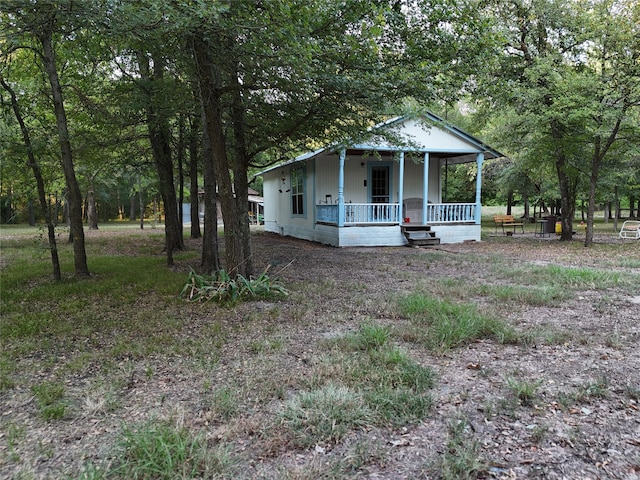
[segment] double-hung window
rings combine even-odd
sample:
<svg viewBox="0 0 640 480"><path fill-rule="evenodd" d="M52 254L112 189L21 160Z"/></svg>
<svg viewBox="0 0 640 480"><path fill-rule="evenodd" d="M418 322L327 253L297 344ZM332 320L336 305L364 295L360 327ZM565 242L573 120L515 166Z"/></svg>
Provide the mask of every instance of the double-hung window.
<svg viewBox="0 0 640 480"><path fill-rule="evenodd" d="M305 214L304 210L305 198L305 171L304 166L293 167L291 173L291 188L292 210L292 214L301 216Z"/></svg>

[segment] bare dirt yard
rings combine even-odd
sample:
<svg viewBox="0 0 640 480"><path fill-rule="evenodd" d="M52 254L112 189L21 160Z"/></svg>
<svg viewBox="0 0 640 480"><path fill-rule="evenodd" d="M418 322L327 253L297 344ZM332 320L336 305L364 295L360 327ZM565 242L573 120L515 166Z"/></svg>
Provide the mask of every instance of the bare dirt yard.
<svg viewBox="0 0 640 480"><path fill-rule="evenodd" d="M482 242L423 248L335 248L259 232L254 237L256 271L269 267L270 276L290 291L288 298L248 302L229 307L156 298L152 292L136 301L139 311L147 310L154 325L161 314L165 326L148 333L162 348L143 342L133 349L120 339L117 329L74 335L71 351L59 351L48 341L20 351L11 344L11 384L0 390L0 478L127 478L126 472L109 475L124 429L166 420L205 440L209 452L225 452L221 468L176 477L260 478L277 479L353 478L382 479L453 478L640 479L640 283L640 243L599 235L593 248L585 249L579 239L570 243L524 235L507 238L489 236ZM424 413L406 421L379 421L365 415L342 430L333 410L319 413L329 418L330 433L320 431L321 420L297 417L298 423L292 422L293 403L305 413L302 394L338 384L349 364L334 359L351 353L339 339L354 338L366 325L385 335L381 341L434 374ZM429 341L429 310L423 311L420 323L401 306L410 293L437 300L438 305L463 305L479 315L499 320L518 333L509 339L481 334L449 347ZM64 384L65 413L60 418L44 417L33 386L46 381ZM194 256L180 260L177 270L184 275L198 260ZM198 252L198 242L189 240L189 248ZM153 473L143 478L171 478Z"/></svg>

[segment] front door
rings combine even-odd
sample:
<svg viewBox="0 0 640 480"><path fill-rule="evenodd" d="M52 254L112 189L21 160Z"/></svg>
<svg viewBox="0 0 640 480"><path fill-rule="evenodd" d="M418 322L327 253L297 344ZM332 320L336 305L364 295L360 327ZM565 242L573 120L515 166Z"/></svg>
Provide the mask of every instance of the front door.
<svg viewBox="0 0 640 480"><path fill-rule="evenodd" d="M389 221L390 210L389 203L391 203L391 164L386 164L376 163L370 165L369 174L369 196L370 198L369 203L376 204L385 204L383 205L373 205L370 211L370 219L381 221Z"/></svg>

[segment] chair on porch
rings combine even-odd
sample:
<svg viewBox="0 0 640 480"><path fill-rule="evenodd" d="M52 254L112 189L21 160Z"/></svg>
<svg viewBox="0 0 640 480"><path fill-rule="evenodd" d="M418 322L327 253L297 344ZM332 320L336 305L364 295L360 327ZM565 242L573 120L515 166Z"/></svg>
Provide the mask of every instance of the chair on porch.
<svg viewBox="0 0 640 480"><path fill-rule="evenodd" d="M403 219L409 218L409 223L422 223L423 213L423 198L407 198L403 200Z"/></svg>

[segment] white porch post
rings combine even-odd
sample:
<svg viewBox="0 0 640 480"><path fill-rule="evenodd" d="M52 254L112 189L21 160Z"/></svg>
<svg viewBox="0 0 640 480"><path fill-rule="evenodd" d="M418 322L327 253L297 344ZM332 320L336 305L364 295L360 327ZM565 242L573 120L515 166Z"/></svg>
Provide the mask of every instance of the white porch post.
<svg viewBox="0 0 640 480"><path fill-rule="evenodd" d="M339 155L339 166L338 189L338 227L343 227L345 222L344 199L344 170L346 153L346 149L341 149Z"/></svg>
<svg viewBox="0 0 640 480"><path fill-rule="evenodd" d="M428 208L428 195L429 173L429 167L430 157L429 152L424 152L423 177L423 194L422 217L422 223L424 226L427 222Z"/></svg>
<svg viewBox="0 0 640 480"><path fill-rule="evenodd" d="M482 169L484 158L484 153L481 152L477 154L477 167L476 190L476 194L475 219L475 224L480 225L481 223L481 198L482 176Z"/></svg>
<svg viewBox="0 0 640 480"><path fill-rule="evenodd" d="M399 157L399 177L398 200L400 211L400 223L402 224L404 221L403 203L404 193L404 172L405 152L401 150Z"/></svg>

